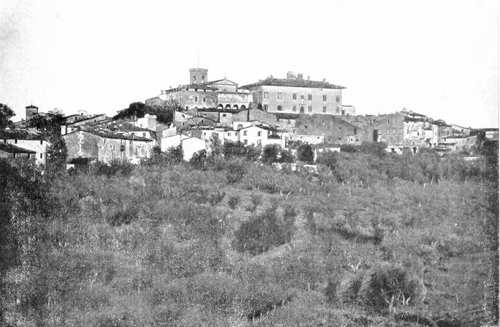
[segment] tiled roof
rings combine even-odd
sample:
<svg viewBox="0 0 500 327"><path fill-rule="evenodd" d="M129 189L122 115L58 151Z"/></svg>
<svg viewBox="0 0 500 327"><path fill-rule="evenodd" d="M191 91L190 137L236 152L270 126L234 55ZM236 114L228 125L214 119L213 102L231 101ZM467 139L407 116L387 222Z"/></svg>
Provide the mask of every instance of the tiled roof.
<svg viewBox="0 0 500 327"><path fill-rule="evenodd" d="M259 86L277 86L294 87L315 88L338 89L343 89L346 87L335 85L325 81L318 81L299 79L287 79L269 78L266 79L252 84L250 84L240 87L241 88L247 89Z"/></svg>
<svg viewBox="0 0 500 327"><path fill-rule="evenodd" d="M104 116L104 114L97 114L89 116L84 115L74 114L75 115L71 115L63 117L64 122L65 121L69 118L71 118L77 116L79 117L74 121L66 123L68 125L69 125L86 121L86 120L90 120L100 116Z"/></svg>
<svg viewBox="0 0 500 327"><path fill-rule="evenodd" d="M138 131L151 132L151 130L137 126L127 121L113 121L106 124L102 124L98 125L102 127L111 131L118 131L133 132Z"/></svg>
<svg viewBox="0 0 500 327"><path fill-rule="evenodd" d="M126 134L122 132L106 130L107 129L101 129L89 128L87 129L77 130L67 134L64 136L80 132L84 132L95 135L100 137L113 139L117 139L132 140L137 141L152 142L152 140L147 138L132 135Z"/></svg>
<svg viewBox="0 0 500 327"><path fill-rule="evenodd" d="M300 118L300 114L288 113L272 113L279 119L296 119Z"/></svg>
<svg viewBox="0 0 500 327"><path fill-rule="evenodd" d="M37 152L27 149L11 144L0 143L0 151L2 151L10 153L28 153L32 154Z"/></svg>
<svg viewBox="0 0 500 327"><path fill-rule="evenodd" d="M218 89L207 85L207 83L202 83L204 84L191 84L181 85L177 87L164 90L164 92L168 93L173 92L180 91L188 89L197 89L206 90L215 91Z"/></svg>
<svg viewBox="0 0 500 327"><path fill-rule="evenodd" d="M197 108L199 109L195 109L199 112L212 112L231 113L237 113L248 110L248 108L244 109L236 109L212 108Z"/></svg>
<svg viewBox="0 0 500 327"><path fill-rule="evenodd" d="M24 129L2 129L4 130L0 130L0 139L10 139L31 140L41 140L45 138L39 133L30 130Z"/></svg>

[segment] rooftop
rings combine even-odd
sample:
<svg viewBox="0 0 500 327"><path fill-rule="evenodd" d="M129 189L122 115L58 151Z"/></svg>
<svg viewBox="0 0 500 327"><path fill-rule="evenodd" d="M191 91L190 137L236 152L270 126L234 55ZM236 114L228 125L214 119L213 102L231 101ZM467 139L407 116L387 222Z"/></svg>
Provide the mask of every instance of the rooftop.
<svg viewBox="0 0 500 327"><path fill-rule="evenodd" d="M151 142L152 140L144 137L136 136L130 134L126 131L110 130L104 127L97 126L95 127L88 127L80 130L76 130L70 133L66 134L67 135L80 132L84 132L105 138L116 139L133 140L138 141Z"/></svg>
<svg viewBox="0 0 500 327"><path fill-rule="evenodd" d="M3 151L9 153L26 153L33 154L37 152L27 149L11 144L0 143L0 151Z"/></svg>
<svg viewBox="0 0 500 327"><path fill-rule="evenodd" d="M44 139L43 135L30 129L2 129L4 130L0 130L0 139L10 139L31 140L42 140Z"/></svg>
<svg viewBox="0 0 500 327"><path fill-rule="evenodd" d="M255 83L239 87L244 89L248 89L260 86L279 86L292 87L315 88L338 89L343 89L346 87L335 85L325 81L321 81L307 80L299 78L295 79L289 78L283 79L270 77Z"/></svg>

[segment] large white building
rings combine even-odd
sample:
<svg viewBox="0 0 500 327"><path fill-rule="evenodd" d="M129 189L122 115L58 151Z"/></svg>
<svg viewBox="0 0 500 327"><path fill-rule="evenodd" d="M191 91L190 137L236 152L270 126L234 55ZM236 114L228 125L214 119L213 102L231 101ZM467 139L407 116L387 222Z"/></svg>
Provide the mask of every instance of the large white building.
<svg viewBox="0 0 500 327"><path fill-rule="evenodd" d="M249 90L252 94L252 98L253 104L266 111L274 113L317 114L338 115L354 115L354 107L342 105L342 91L345 87L332 84L326 81L313 81L308 78L304 79L302 74L296 75L290 71L285 79L270 77L255 83L243 86L240 88Z"/></svg>

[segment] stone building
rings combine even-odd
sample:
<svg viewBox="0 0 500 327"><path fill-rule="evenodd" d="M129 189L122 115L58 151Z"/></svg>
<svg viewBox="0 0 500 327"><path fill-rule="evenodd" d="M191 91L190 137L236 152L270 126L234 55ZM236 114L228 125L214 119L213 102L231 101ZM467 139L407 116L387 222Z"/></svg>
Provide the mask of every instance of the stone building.
<svg viewBox="0 0 500 327"><path fill-rule="evenodd" d="M409 111L403 110L395 113L378 115L350 116L343 117L343 119L359 128L359 137L360 141L371 142L383 142L387 144L389 150L395 152L400 152L404 148L409 148L414 152L423 147L436 147L439 143L441 138L445 132L448 125L441 121L434 120L424 115Z"/></svg>
<svg viewBox="0 0 500 327"><path fill-rule="evenodd" d="M242 88L250 90L252 94L252 100L254 105L266 111L274 113L293 113L306 114L341 115L346 113L342 106L342 90L345 87L332 84L325 81L313 81L308 78L304 79L302 74L295 75L290 71L284 79L270 77L255 83L243 86Z"/></svg>
<svg viewBox="0 0 500 327"><path fill-rule="evenodd" d="M253 108L241 109L225 109L209 108L207 109L195 109L188 111L188 115L203 117L208 118L216 122L222 126L232 126L233 121L258 121L266 124L275 125L277 124L277 119L276 115L264 111L260 109Z"/></svg>
<svg viewBox="0 0 500 327"><path fill-rule="evenodd" d="M47 153L47 149L50 144L43 135L36 131L25 129L5 129L0 131L0 142L4 144L10 144L23 149L35 152L35 160L36 164L41 165L45 165L46 161Z"/></svg>
<svg viewBox="0 0 500 327"><path fill-rule="evenodd" d="M107 163L114 161L124 161L137 164L143 159L149 158L152 153L152 149L155 144L153 140L143 137L116 132L99 130L77 130L63 136L67 150L67 160L70 164L74 159L86 159L90 162L95 161Z"/></svg>
<svg viewBox="0 0 500 327"><path fill-rule="evenodd" d="M203 68L192 68L188 71L190 72L189 84L185 85L181 85L175 88L170 88L166 90L162 90L160 95L146 100L145 103L151 106L160 106L164 103L171 101L177 103L183 108L187 110L195 108L209 108L232 109L244 109L248 108L251 102L251 95L249 91L238 89L238 84L225 78L212 81L208 81L208 70Z"/></svg>
<svg viewBox="0 0 500 327"><path fill-rule="evenodd" d="M331 144L360 144L359 132L359 128L356 126L336 116L314 115L302 115L296 120L295 127L293 130L295 135L302 135L304 140L310 139L303 136L310 135L313 139L318 140L318 136L324 136L324 142Z"/></svg>
<svg viewBox="0 0 500 327"><path fill-rule="evenodd" d="M11 159L18 158L24 158L31 159L35 160L36 156L36 152L34 151L19 147L12 144L8 144L0 143L0 158L7 158Z"/></svg>

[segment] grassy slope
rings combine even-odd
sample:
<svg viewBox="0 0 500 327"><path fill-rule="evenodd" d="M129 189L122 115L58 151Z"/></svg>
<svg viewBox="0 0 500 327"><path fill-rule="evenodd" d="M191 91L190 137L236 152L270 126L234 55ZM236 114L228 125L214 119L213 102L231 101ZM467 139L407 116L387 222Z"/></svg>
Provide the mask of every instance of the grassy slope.
<svg viewBox="0 0 500 327"><path fill-rule="evenodd" d="M324 293L329 280L341 280L357 263L362 270L384 261L401 263L422 277L427 288L426 300L416 308L406 308L434 316L444 312L459 311L484 302L484 285L490 269L483 223L492 218L486 201L490 190L480 182L445 182L424 185L398 180L389 185L381 183L365 187L336 183L325 175L314 181L310 177L276 172L270 168L249 164L248 172L238 183L227 184L225 170L196 170L180 165L165 167L138 167L128 176L111 177L79 175L56 181L52 191L65 211L49 227L52 236L57 235L58 243L53 250L50 284L65 286L50 295L49 319L53 325L96 326L244 326L248 325L269 326L281 325L328 326L398 325L390 318L367 312L364 307L328 303ZM285 206L296 207L295 230L291 242L255 256L234 250L234 233L242 222L262 213L273 205L278 207L277 215L282 217ZM374 234L374 226L383 231L383 240L376 244L363 236ZM253 321L247 319L247 315L270 306L274 309ZM227 202L232 197L239 197L239 202L233 210ZM346 237L346 230L357 237ZM118 226L122 219L129 223Z"/></svg>

